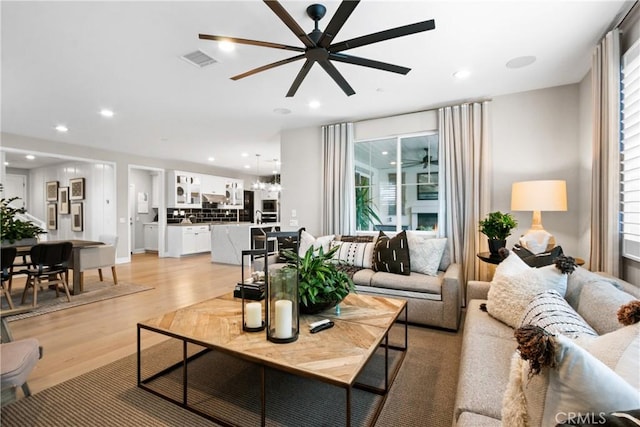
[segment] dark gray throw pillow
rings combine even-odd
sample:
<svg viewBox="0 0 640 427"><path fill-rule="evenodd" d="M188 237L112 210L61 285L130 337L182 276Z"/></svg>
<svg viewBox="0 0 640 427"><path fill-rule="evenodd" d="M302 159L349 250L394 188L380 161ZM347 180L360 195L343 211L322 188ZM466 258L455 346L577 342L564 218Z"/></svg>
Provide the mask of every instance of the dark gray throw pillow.
<svg viewBox="0 0 640 427"><path fill-rule="evenodd" d="M391 238L381 231L376 242L374 250L373 267L373 271L378 271L406 275L410 275L410 258L406 231L403 230L395 236Z"/></svg>

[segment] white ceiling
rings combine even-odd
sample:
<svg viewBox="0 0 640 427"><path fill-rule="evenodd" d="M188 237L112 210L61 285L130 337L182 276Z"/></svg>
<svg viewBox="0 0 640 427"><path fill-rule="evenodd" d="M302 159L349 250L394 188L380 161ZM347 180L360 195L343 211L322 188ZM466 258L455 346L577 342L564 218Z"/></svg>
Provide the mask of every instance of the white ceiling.
<svg viewBox="0 0 640 427"><path fill-rule="evenodd" d="M433 18L437 29L346 51L350 54L413 68L407 76L341 63L334 63L357 93L348 98L319 66L315 65L293 99L284 97L302 64L301 60L233 82L229 77L296 54L278 49L241 45L232 54L220 51L217 42L198 40L199 32L302 46L300 42L267 6L260 1L60 2L2 1L2 106L1 127L4 132L148 156L205 163L211 155L216 166L242 170L246 163L254 173L256 152L264 159L279 158L279 134L283 130L418 111L446 104L578 82L589 69L592 50L617 16L629 8L631 2L617 1L362 1L334 40L338 41ZM305 30L312 31L313 24L304 11L311 1L282 1L283 5ZM181 60L180 56L199 49L219 62L201 69ZM527 68L509 69L504 65L512 58L533 55L538 60ZM326 26L340 2L324 1L328 11L319 28ZM467 80L457 80L451 75L463 67L472 73ZM103 108L113 109L116 115L108 120L97 113ZM56 124L65 124L70 129L65 135L55 131ZM321 107L312 111L307 105L312 100L320 101ZM274 113L278 107L292 110L288 116Z"/></svg>

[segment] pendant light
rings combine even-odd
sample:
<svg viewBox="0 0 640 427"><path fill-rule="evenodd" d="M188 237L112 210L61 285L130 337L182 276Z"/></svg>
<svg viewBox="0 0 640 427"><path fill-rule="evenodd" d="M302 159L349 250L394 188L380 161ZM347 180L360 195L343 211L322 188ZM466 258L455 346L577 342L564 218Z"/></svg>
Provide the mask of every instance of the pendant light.
<svg viewBox="0 0 640 427"><path fill-rule="evenodd" d="M256 182L252 183L252 189L257 190L264 190L266 186L264 182L263 184L260 180L259 164L260 154L256 154L256 160L257 164L256 171Z"/></svg>

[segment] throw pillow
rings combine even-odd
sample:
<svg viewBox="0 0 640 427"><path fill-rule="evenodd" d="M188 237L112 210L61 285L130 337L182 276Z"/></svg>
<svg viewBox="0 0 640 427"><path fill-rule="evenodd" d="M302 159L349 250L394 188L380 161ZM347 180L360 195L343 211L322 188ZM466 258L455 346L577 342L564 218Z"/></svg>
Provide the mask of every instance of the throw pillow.
<svg viewBox="0 0 640 427"><path fill-rule="evenodd" d="M604 364L570 339L561 335L551 336L538 327L539 333L529 335L524 341L518 337L520 355L516 352L512 358L509 382L503 399L502 418L503 425L516 426L536 425L551 426L564 421L572 414L581 413L595 413L630 410L640 407L640 393ZM531 362L542 358L556 366L542 365L538 374L531 375ZM543 349L535 354L528 351L534 342L545 342L537 349ZM550 348L555 352L549 354ZM517 332L524 331L522 327Z"/></svg>
<svg viewBox="0 0 640 427"><path fill-rule="evenodd" d="M545 252L539 254L535 254L531 252L527 249L521 246L513 247L513 252L517 254L526 264L532 267L541 267L553 264L555 259L563 254L562 248L559 246L554 247L551 251Z"/></svg>
<svg viewBox="0 0 640 427"><path fill-rule="evenodd" d="M582 336L597 337L597 333L584 320L566 301L556 290L551 289L537 295L533 299L524 310L520 326L531 325L538 326L553 334L559 333L571 338L577 338Z"/></svg>
<svg viewBox="0 0 640 427"><path fill-rule="evenodd" d="M341 236L336 236L336 240L342 241L342 242L365 243L374 242L376 236L368 235L339 235Z"/></svg>
<svg viewBox="0 0 640 427"><path fill-rule="evenodd" d="M614 287L612 284L605 281L600 281L596 282L591 282L584 285L580 294L577 309L588 323L600 334L605 334L620 328L616 314L621 305L626 304L635 299L635 297L625 292Z"/></svg>
<svg viewBox="0 0 640 427"><path fill-rule="evenodd" d="M447 242L447 238L436 238L429 236L421 236L414 233L407 234L411 264L411 271L420 273L436 277Z"/></svg>
<svg viewBox="0 0 640 427"><path fill-rule="evenodd" d="M563 274L553 265L537 268L531 268L516 256L508 256L497 268L489 289L486 307L489 314L501 321L514 328L518 327L524 311L527 306L536 295L550 289L555 289L563 297L566 290L567 276Z"/></svg>
<svg viewBox="0 0 640 427"><path fill-rule="evenodd" d="M330 242L334 239L334 235L321 236L316 238L305 230L303 230L300 235L299 249L299 254L301 257L305 255L307 251L311 246L315 249L322 247L324 254L328 251L330 246Z"/></svg>
<svg viewBox="0 0 640 427"><path fill-rule="evenodd" d="M330 245L330 250L339 245L339 250L333 255L335 260L336 259L347 265L365 268L371 268L372 264L374 247L374 243L371 242L367 243L358 243L337 241L333 240Z"/></svg>
<svg viewBox="0 0 640 427"><path fill-rule="evenodd" d="M403 230L391 239L381 231L377 239L374 250L373 266L373 270L405 275L410 275L411 266L410 265L410 256L407 239L406 231Z"/></svg>

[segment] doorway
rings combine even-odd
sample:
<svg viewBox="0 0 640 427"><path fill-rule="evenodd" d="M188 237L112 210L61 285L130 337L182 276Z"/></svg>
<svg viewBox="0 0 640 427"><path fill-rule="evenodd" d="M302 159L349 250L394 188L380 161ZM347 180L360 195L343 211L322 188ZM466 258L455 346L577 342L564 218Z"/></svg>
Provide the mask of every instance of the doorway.
<svg viewBox="0 0 640 427"><path fill-rule="evenodd" d="M166 217L165 184L165 173L163 169L141 166L129 165L128 178L129 195L128 200L129 225L128 230L128 245L130 254L145 253L154 253L161 257L166 256L165 243Z"/></svg>

